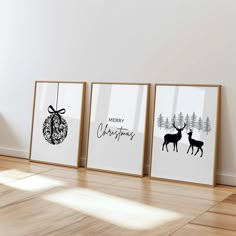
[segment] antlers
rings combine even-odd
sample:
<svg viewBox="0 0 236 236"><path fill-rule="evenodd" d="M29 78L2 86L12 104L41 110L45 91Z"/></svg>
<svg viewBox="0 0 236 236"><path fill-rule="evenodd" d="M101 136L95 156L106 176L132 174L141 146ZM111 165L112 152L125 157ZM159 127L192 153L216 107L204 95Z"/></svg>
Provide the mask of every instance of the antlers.
<svg viewBox="0 0 236 236"><path fill-rule="evenodd" d="M175 129L178 130L178 129L175 125L175 123L172 124Z"/></svg>
<svg viewBox="0 0 236 236"><path fill-rule="evenodd" d="M185 128L187 124L185 122L184 125L182 128L177 128L175 125L175 123L172 124L173 126L176 130L181 130L181 131Z"/></svg>
<svg viewBox="0 0 236 236"><path fill-rule="evenodd" d="M182 129L180 130L182 130L186 127L187 123L184 123L184 125Z"/></svg>

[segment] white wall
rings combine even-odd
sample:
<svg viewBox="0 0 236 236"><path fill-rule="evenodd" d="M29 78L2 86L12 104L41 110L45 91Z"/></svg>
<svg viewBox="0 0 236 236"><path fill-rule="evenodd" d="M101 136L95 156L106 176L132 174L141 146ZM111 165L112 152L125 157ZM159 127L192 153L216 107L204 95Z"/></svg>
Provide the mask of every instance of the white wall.
<svg viewBox="0 0 236 236"><path fill-rule="evenodd" d="M236 95L236 13L236 0L199 0L195 1L185 0L82 0L0 0L0 153L3 154L27 157L29 150L34 80L59 80L98 81L111 81L165 83L205 83L222 84L222 120L220 136L218 175L218 182L236 185L236 111L235 107ZM83 157L86 153L86 140L83 144ZM84 139L88 135L85 128ZM87 105L90 97L87 93ZM88 106L85 113L88 118Z"/></svg>

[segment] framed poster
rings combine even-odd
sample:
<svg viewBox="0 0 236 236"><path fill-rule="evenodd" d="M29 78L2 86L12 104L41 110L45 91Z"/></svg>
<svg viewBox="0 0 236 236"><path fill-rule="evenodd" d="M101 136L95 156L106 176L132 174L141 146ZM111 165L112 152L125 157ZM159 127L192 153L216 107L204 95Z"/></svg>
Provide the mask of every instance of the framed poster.
<svg viewBox="0 0 236 236"><path fill-rule="evenodd" d="M34 105L33 112L31 138L30 151L30 161L55 164L74 167L78 167L80 158L82 134L84 111L85 90L86 82L72 82L36 81L35 84Z"/></svg>
<svg viewBox="0 0 236 236"><path fill-rule="evenodd" d="M157 178L175 180L195 183L207 185L215 185L215 172L218 138L219 115L220 103L220 85L185 85L155 84L155 106L153 122L152 154L150 175Z"/></svg>
<svg viewBox="0 0 236 236"><path fill-rule="evenodd" d="M147 84L132 84L110 83L92 83L91 90L90 124L89 131L88 153L86 166L87 168L112 172L124 173L132 175L143 176L143 164L146 145L146 129L148 118L149 90L151 85Z"/></svg>

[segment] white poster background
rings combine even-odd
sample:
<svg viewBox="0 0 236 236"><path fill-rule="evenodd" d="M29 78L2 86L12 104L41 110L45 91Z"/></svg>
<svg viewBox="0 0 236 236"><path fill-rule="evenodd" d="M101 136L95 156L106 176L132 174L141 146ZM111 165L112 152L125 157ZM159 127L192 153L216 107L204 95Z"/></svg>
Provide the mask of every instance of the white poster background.
<svg viewBox="0 0 236 236"><path fill-rule="evenodd" d="M104 84L93 84L92 91L89 140L87 167L96 169L113 171L138 175L142 175L143 167L143 152L145 137L146 110L148 94L148 85ZM98 128L101 123L103 124L103 128L107 123L111 130L116 130L122 127L126 129L130 132L134 132L135 136L131 141L129 136L121 136L119 140L112 136L106 135L99 138L97 137ZM109 118L121 119L124 122L115 122L109 121Z"/></svg>
<svg viewBox="0 0 236 236"><path fill-rule="evenodd" d="M35 105L34 110L33 133L32 137L31 160L74 166L77 166L78 156L79 135L80 131L80 122L82 104L83 84L81 83L59 83L58 106L58 110L65 108L67 112L61 116L66 119L68 126L68 131L67 136L63 142L57 145L53 145L47 142L44 137L42 132L43 124L46 118L50 115L48 111L48 106L51 105L56 109L57 90L58 83L50 83L39 82L37 85Z"/></svg>
<svg viewBox="0 0 236 236"><path fill-rule="evenodd" d="M156 89L153 142L152 151L151 176L154 177L177 180L212 185L213 183L214 170L215 148L216 123L217 111L217 107L218 87L186 86L171 86L157 85ZM211 124L211 130L208 135L204 132L200 132L196 129L193 130L192 139L204 141L203 149L204 153L202 158L200 158L201 151L200 150L196 156L191 155L191 148L188 154L187 153L189 142L186 128L182 132L182 138L178 143L178 152L173 152L173 143L168 143L168 153L164 147L164 152L162 149L165 134L170 133L177 133L176 129L172 131L167 131L157 126L157 122L159 114L162 114L164 118L168 117L170 121L174 114L178 115L182 111L184 119L187 113L191 117L194 111L198 117L201 116L205 124L206 117L209 117ZM197 149L194 146L194 155Z"/></svg>

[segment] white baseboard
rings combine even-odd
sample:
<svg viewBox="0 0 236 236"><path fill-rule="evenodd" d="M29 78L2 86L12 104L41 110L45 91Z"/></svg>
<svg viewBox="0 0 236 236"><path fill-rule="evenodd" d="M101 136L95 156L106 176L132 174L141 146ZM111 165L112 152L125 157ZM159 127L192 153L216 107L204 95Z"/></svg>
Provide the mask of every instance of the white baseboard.
<svg viewBox="0 0 236 236"><path fill-rule="evenodd" d="M216 183L218 184L222 184L227 185L236 186L236 176L221 174L217 174L216 177Z"/></svg>
<svg viewBox="0 0 236 236"><path fill-rule="evenodd" d="M9 156L23 158L28 158L29 156L29 152L26 150L12 148L4 147L0 147L0 155Z"/></svg>

